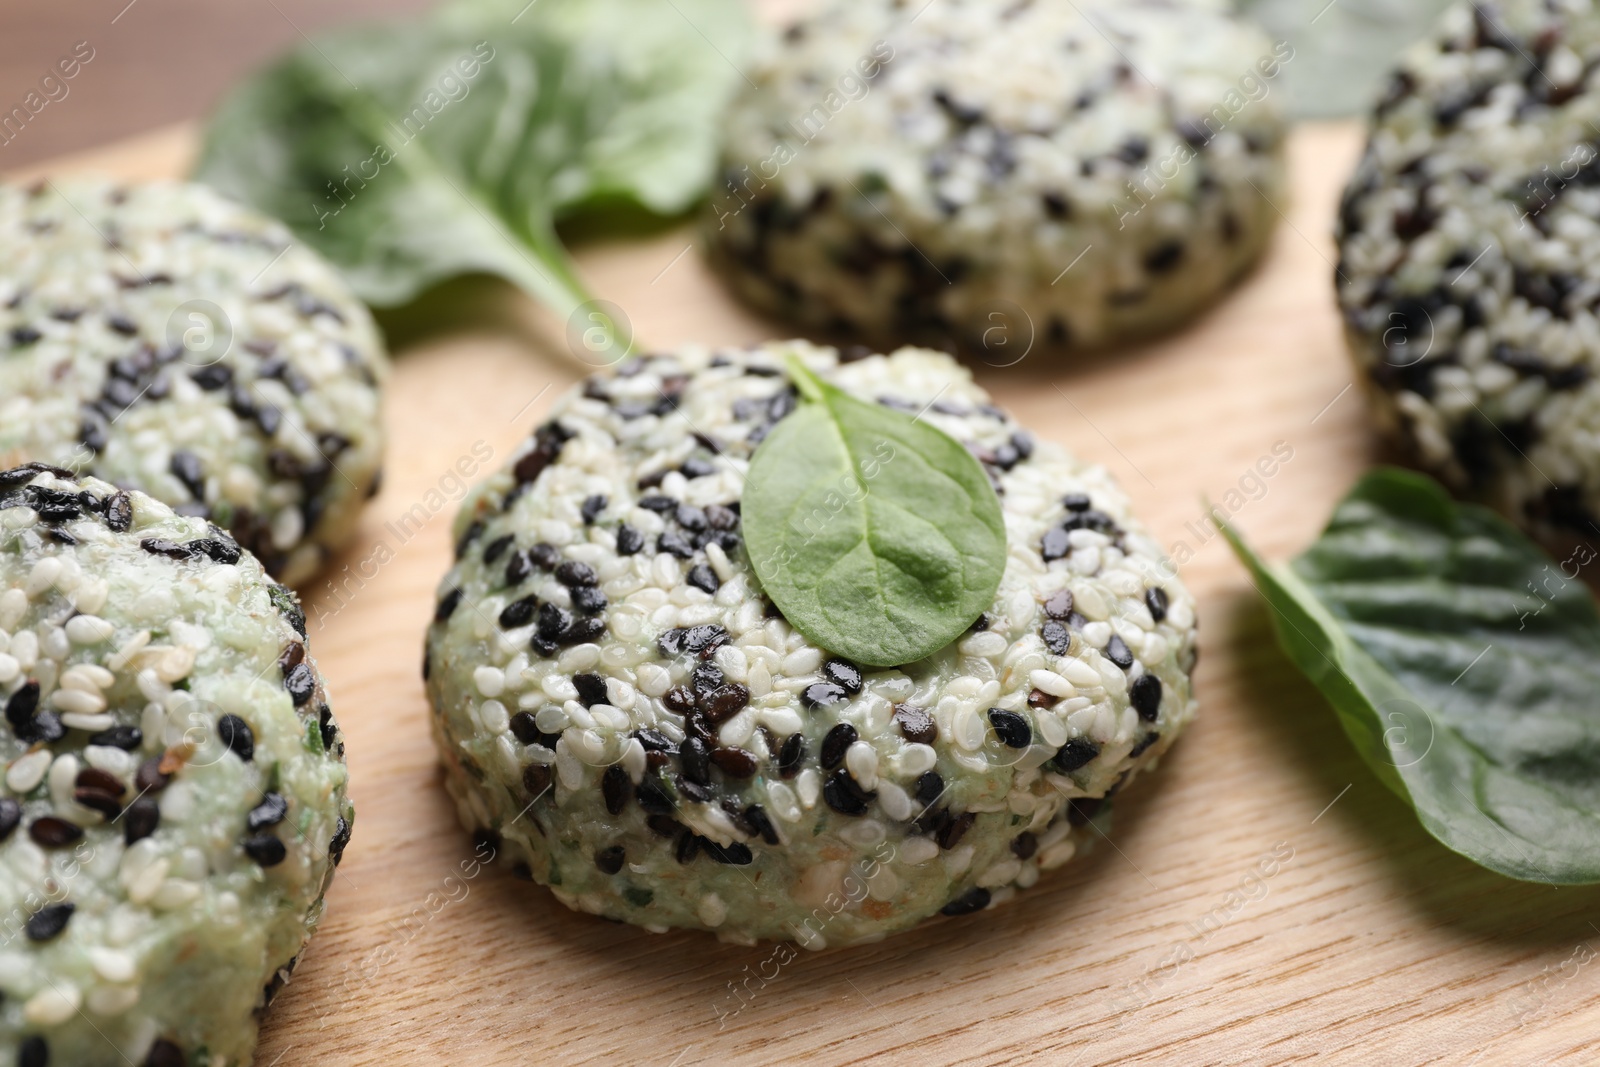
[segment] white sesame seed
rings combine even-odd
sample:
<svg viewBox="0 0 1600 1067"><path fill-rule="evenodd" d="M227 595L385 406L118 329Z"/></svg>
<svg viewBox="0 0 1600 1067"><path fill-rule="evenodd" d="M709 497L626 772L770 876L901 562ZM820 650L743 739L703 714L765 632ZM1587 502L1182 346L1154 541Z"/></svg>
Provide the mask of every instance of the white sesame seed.
<svg viewBox="0 0 1600 1067"><path fill-rule="evenodd" d="M50 696L50 703L63 712L78 715L93 715L104 711L107 706L106 699L97 692L87 692L82 689L56 689Z"/></svg>
<svg viewBox="0 0 1600 1067"><path fill-rule="evenodd" d="M500 669L486 665L481 665L475 668L473 676L475 685L478 691L482 696L491 698L499 696L505 689L505 675Z"/></svg>
<svg viewBox="0 0 1600 1067"><path fill-rule="evenodd" d="M25 1018L30 1025L44 1027L61 1025L71 1019L78 1011L82 1002L82 995L76 986L63 980L58 980L26 1000L23 1011Z"/></svg>
<svg viewBox="0 0 1600 1067"><path fill-rule="evenodd" d="M30 792L40 784L53 761L53 754L47 749L40 749L18 758L8 767L5 778L6 785L14 794L23 795Z"/></svg>
<svg viewBox="0 0 1600 1067"><path fill-rule="evenodd" d="M73 644L86 645L97 644L108 640L116 633L113 625L101 617L90 614L79 614L68 620L65 625L67 637Z"/></svg>
<svg viewBox="0 0 1600 1067"><path fill-rule="evenodd" d="M92 1012L100 1016L113 1017L129 1010L137 1004L142 993L139 985L100 985L91 990L86 1000L87 1007Z"/></svg>
<svg viewBox="0 0 1600 1067"><path fill-rule="evenodd" d="M63 725L71 729L96 732L108 729L116 725L116 717L108 713L95 714L89 713L63 712L60 718ZM57 693L69 693L72 691L62 690Z"/></svg>

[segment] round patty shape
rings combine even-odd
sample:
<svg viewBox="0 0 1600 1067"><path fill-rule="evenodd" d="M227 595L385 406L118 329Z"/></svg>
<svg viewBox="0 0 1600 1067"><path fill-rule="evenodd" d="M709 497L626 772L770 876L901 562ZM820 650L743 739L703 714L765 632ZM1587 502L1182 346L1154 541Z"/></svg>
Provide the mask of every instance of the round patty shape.
<svg viewBox="0 0 1600 1067"><path fill-rule="evenodd" d="M362 503L377 488L382 446L378 390L388 364L368 311L324 262L280 225L196 185L62 181L0 188L0 241L8 251L0 268L0 466L35 459L138 489L188 514L210 519L252 550L275 578L301 583L352 534Z"/></svg>
<svg viewBox="0 0 1600 1067"><path fill-rule="evenodd" d="M712 259L738 294L757 306L826 333L878 341L954 345L996 364L1015 362L1031 347L1095 346L1175 326L1209 305L1259 254L1271 229L1283 183L1284 127L1271 83L1293 52L1238 17L1192 0L1096 0L1075 4L1002 0L845 0L792 27L729 115L721 185L713 192L706 228Z"/></svg>
<svg viewBox="0 0 1600 1067"><path fill-rule="evenodd" d="M1194 605L1104 469L1083 464L1018 427L947 355L913 348L842 363L834 349L787 341L736 352L692 347L633 360L567 394L510 465L474 489L457 520L458 560L443 582L423 664L447 783L467 827L500 838L502 854L571 907L651 928L704 928L737 943L790 939L814 948L872 940L941 912L963 914L1006 899L1073 855L1104 798L1164 752L1193 714ZM994 603L961 639L920 663L866 670L807 642L761 594L743 546L739 497L755 445L797 404L784 353L855 396L915 413L975 451L1000 489L1009 552Z"/></svg>
<svg viewBox="0 0 1600 1067"><path fill-rule="evenodd" d="M1447 10L1433 36L1409 50L1376 111L1366 151L1344 195L1340 212L1337 289L1349 344L1378 422L1424 466L1457 489L1480 497L1551 544L1592 533L1600 511L1600 319L1600 270L1593 251L1600 246L1600 91L1593 72L1600 64L1600 16L1586 3L1508 2Z"/></svg>
<svg viewBox="0 0 1600 1067"><path fill-rule="evenodd" d="M259 1013L282 984L322 911L322 897L351 832L343 747L305 643L304 618L292 592L266 577L258 561L220 530L141 494L36 464L0 472L0 760L0 1063L84 1067L235 1067L251 1062Z"/></svg>

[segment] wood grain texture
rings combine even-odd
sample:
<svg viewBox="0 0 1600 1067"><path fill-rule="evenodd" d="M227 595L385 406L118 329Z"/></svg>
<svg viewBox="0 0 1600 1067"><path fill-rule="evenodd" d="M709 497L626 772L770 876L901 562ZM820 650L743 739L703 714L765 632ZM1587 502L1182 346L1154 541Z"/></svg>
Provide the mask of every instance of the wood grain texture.
<svg viewBox="0 0 1600 1067"><path fill-rule="evenodd" d="M1282 1064L1304 1062L1414 1064L1591 1063L1597 1058L1600 966L1587 966L1600 942L1600 890L1514 884L1439 847L1359 761L1328 708L1278 650L1249 580L1202 518L1201 498L1242 501L1234 520L1274 559L1303 548L1373 453L1359 391L1352 389L1333 307L1330 229L1336 194L1359 149L1359 130L1343 125L1302 128L1291 141L1295 193L1264 264L1213 313L1176 337L1067 366L1032 357L1005 371L979 367L978 378L1035 430L1113 468L1162 543L1194 552L1183 573L1201 605L1200 718L1162 767L1118 802L1113 837L999 911L933 924L877 945L773 961L773 949L727 947L701 935L656 936L573 913L497 868L463 876L472 851L439 782L418 666L435 584L447 564L451 503L407 538L389 524L436 492L458 496L455 464L482 440L501 463L581 370L566 352L559 326L496 284L454 283L386 326L405 339L389 396L389 475L353 546L308 598L313 650L331 681L348 745L358 823L323 926L264 1028L260 1064L813 1063ZM753 341L785 332L738 309L704 271L687 229L647 239L587 245L579 259L594 289L620 304L649 343ZM190 135L178 130L71 164L143 176L180 172ZM1282 441L1294 454L1270 478L1251 480L1252 466Z"/></svg>

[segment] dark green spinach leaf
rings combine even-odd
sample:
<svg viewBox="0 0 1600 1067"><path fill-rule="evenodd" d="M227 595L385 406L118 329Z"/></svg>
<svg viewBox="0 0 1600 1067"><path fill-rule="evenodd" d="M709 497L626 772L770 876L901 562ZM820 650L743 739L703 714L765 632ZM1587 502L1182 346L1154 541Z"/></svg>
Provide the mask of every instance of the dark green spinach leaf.
<svg viewBox="0 0 1600 1067"><path fill-rule="evenodd" d="M433 283L471 271L502 275L566 316L587 297L555 232L555 222L589 207L623 204L663 216L681 213L703 196L713 174L720 116L753 35L745 5L735 0L458 0L421 19L333 32L310 41L233 92L208 126L196 177L282 220L341 269L362 298L375 305L402 304Z"/></svg>
<svg viewBox="0 0 1600 1067"><path fill-rule="evenodd" d="M981 465L961 444L918 418L853 397L817 377L791 356L788 370L803 399L798 409L777 423L753 455L742 498L742 521L751 562L765 591L794 627L817 645L867 666L895 666L923 659L957 639L993 602L1006 560L1005 528L999 500Z"/></svg>
<svg viewBox="0 0 1600 1067"><path fill-rule="evenodd" d="M1271 608L1281 645L1334 706L1349 737L1378 776L1413 807L1427 832L1466 858L1513 878L1559 884L1600 882L1600 613L1577 571L1597 554L1583 547L1558 564L1507 522L1482 507L1454 503L1440 485L1417 473L1382 467L1365 476L1338 508L1317 543L1286 567L1264 563L1227 524L1221 526Z"/></svg>

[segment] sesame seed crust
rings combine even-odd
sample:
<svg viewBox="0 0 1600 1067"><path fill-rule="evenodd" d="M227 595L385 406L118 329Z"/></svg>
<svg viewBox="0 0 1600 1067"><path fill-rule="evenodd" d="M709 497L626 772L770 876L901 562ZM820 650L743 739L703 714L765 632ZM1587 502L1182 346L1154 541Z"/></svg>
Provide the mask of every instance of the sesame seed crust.
<svg viewBox="0 0 1600 1067"><path fill-rule="evenodd" d="M980 910L1030 885L1096 836L1085 825L1121 785L1161 756L1193 714L1194 604L1104 468L1083 464L1019 427L946 355L916 348L865 356L793 341L734 351L690 347L632 360L568 393L504 469L473 489L456 521L458 560L441 582L423 667L447 784L467 828L499 838L500 855L572 908L648 927L712 929L724 941L793 940L814 948L876 939L937 914ZM999 489L1007 528L1008 562L993 605L960 640L925 661L889 669L862 668L809 644L760 593L743 547L738 503L754 447L797 403L782 360L786 351L855 396L916 412L975 451Z"/></svg>
<svg viewBox="0 0 1600 1067"><path fill-rule="evenodd" d="M1596 259L1600 202L1600 16L1589 3L1506 2L1448 9L1431 36L1407 51L1376 108L1366 149L1340 205L1337 291L1349 346L1379 425L1427 469L1460 491L1478 496L1552 545L1592 534L1600 509L1600 453L1592 432L1600 405L1600 260Z"/></svg>
<svg viewBox="0 0 1600 1067"><path fill-rule="evenodd" d="M388 362L368 312L327 265L280 224L229 202L202 186L168 183L126 184L76 180L0 187L0 236L9 252L0 269L0 466L36 459L138 489L188 514L201 515L226 529L282 581L303 582L353 533L361 505L376 488L382 447L379 400Z"/></svg>
<svg viewBox="0 0 1600 1067"><path fill-rule="evenodd" d="M947 0L925 7L891 0L846 0L796 24L751 75L754 85L730 109L722 170L704 225L712 261L742 299L822 332L886 344L917 342L1013 356L1031 342L1043 350L1094 346L1171 327L1205 308L1257 258L1272 228L1284 185L1284 124L1271 85L1259 99L1242 96L1238 85L1261 86L1258 63L1277 69L1274 46L1257 27L1213 4L1143 0L1070 4L1001 0ZM995 327L1006 331L1004 354Z"/></svg>
<svg viewBox="0 0 1600 1067"><path fill-rule="evenodd" d="M0 879L0 1062L46 1062L98 1067L132 1062L234 1067L251 1062L260 1012L282 985L323 909L322 898L351 832L343 749L321 677L308 653L299 603L223 530L139 493L36 463L0 472Z"/></svg>

